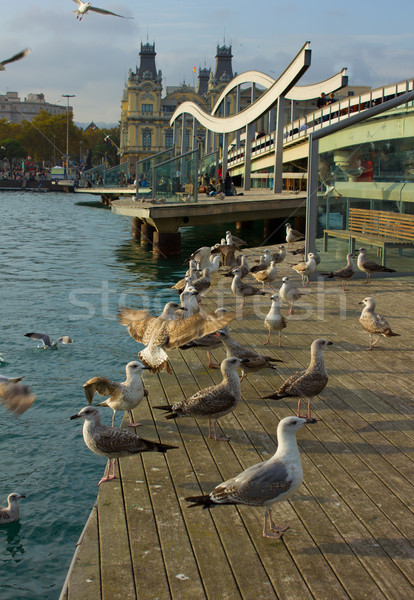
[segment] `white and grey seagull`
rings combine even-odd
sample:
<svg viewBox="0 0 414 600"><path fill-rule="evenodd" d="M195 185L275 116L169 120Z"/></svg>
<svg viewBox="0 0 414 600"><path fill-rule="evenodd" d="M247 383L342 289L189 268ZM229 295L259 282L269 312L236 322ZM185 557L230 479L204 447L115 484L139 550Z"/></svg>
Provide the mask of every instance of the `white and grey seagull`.
<svg viewBox="0 0 414 600"><path fill-rule="evenodd" d="M129 415L129 426L134 427L142 425L133 421L132 410L137 407L148 393L143 384L141 375L142 371L150 368L137 361L131 361L126 366L126 379L123 383L116 382L105 377L94 377L88 380L83 386L85 394L90 406L96 391L101 396L110 396L107 400L99 404L99 406L108 406L113 410L112 427L114 427L116 414L119 411L127 411Z"/></svg>
<svg viewBox="0 0 414 600"><path fill-rule="evenodd" d="M7 59L0 62L0 71L4 71L5 70L5 66L3 66L19 60L23 58L31 52L31 48L27 48L22 51Z"/></svg>
<svg viewBox="0 0 414 600"><path fill-rule="evenodd" d="M280 539L289 527L285 525L276 526L273 521L270 507L273 503L289 499L299 488L303 479L303 473L299 451L296 439L296 433L305 425L315 423L317 419L293 417L286 417L280 421L277 430L277 451L269 460L261 462L250 467L235 477L220 484L209 494L199 496L185 497L186 501L193 502L189 507L201 506L205 509L224 504L240 504L252 506L266 506L264 521L263 537L269 538Z"/></svg>
<svg viewBox="0 0 414 600"><path fill-rule="evenodd" d="M35 340L39 340L43 342L43 347L46 348L57 349L59 344L69 344L73 343L73 339L68 336L62 336L52 342L49 335L41 333L33 332L23 334L26 335L25 336Z"/></svg>
<svg viewBox="0 0 414 600"><path fill-rule="evenodd" d="M12 523L18 521L20 517L20 513L18 504L18 500L26 497L25 495L21 495L16 493L10 493L7 498L7 507L0 507L0 524L5 524Z"/></svg>
<svg viewBox="0 0 414 600"><path fill-rule="evenodd" d="M90 11L106 15L116 16L122 18L131 19L134 17L126 17L110 11L100 8L94 6L89 2L84 2L81 0L72 0L77 4L78 8L72 12L76 15L77 19L82 20L82 18L86 13Z"/></svg>

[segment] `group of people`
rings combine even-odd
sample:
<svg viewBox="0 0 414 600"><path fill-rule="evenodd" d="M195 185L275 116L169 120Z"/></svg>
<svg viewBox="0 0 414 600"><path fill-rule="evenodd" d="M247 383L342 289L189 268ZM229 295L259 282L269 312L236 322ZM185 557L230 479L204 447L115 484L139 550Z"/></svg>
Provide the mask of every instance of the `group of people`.
<svg viewBox="0 0 414 600"><path fill-rule="evenodd" d="M225 196L230 196L237 195L237 193L231 177L229 171L227 171L224 178L222 177L218 177L217 181L213 178L209 177L208 173L204 174L198 188L199 193L205 193L210 196L214 196L222 194Z"/></svg>

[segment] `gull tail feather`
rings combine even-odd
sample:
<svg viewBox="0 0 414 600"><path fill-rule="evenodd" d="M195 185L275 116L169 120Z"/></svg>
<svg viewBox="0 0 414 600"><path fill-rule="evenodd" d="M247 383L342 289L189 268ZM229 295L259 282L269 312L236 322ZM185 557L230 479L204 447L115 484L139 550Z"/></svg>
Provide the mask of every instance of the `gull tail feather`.
<svg viewBox="0 0 414 600"><path fill-rule="evenodd" d="M210 508L211 506L215 506L216 504L211 498L209 494L197 496L190 497L186 497L185 500L193 503L187 508L190 508L200 506L204 509Z"/></svg>

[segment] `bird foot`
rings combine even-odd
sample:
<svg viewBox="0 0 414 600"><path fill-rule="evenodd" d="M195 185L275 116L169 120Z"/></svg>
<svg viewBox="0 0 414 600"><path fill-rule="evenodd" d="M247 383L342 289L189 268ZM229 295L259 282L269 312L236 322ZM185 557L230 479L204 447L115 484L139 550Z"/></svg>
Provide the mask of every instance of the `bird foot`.
<svg viewBox="0 0 414 600"><path fill-rule="evenodd" d="M105 482L110 481L116 478L116 475L107 475L109 476L105 476L99 481L98 486Z"/></svg>
<svg viewBox="0 0 414 600"><path fill-rule="evenodd" d="M217 441L230 441L230 437L224 436L213 436L209 435L209 439L211 439Z"/></svg>
<svg viewBox="0 0 414 600"><path fill-rule="evenodd" d="M215 363L209 362L208 367L212 369L217 369L221 366L220 365L219 363Z"/></svg>
<svg viewBox="0 0 414 600"><path fill-rule="evenodd" d="M133 422L131 422L126 426L131 427L137 427L142 426L142 424L138 422L137 423Z"/></svg>
<svg viewBox="0 0 414 600"><path fill-rule="evenodd" d="M281 539L286 531L290 528L289 526L279 525L274 525L273 522L270 526L270 530L264 529L263 533L263 537L273 539Z"/></svg>

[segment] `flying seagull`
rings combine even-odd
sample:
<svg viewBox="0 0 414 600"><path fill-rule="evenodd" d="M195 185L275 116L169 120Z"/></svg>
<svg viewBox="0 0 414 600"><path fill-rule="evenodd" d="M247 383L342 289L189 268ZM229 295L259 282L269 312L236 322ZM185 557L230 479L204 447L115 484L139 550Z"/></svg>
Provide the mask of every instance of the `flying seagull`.
<svg viewBox="0 0 414 600"><path fill-rule="evenodd" d="M72 0L77 4L78 8L72 12L76 15L77 19L82 20L82 17L89 11L91 11L106 15L110 15L115 16L122 18L132 19L134 17L126 17L107 10L92 6L91 2L84 2L81 0Z"/></svg>
<svg viewBox="0 0 414 600"><path fill-rule="evenodd" d="M23 385L19 383L23 377L11 378L0 376L0 400L7 409L17 415L23 414L33 403L36 397L36 395L32 393L27 385Z"/></svg>
<svg viewBox="0 0 414 600"><path fill-rule="evenodd" d="M70 344L74 341L68 336L63 336L59 338L52 342L50 338L47 334L38 333L34 332L24 334L25 336L35 340L41 340L44 348L49 347L47 348L57 349L59 344Z"/></svg>
<svg viewBox="0 0 414 600"><path fill-rule="evenodd" d="M31 52L31 48L27 48L22 51L18 53L10 58L0 62L0 71L4 71L5 70L5 66L4 65L14 62L23 58Z"/></svg>

